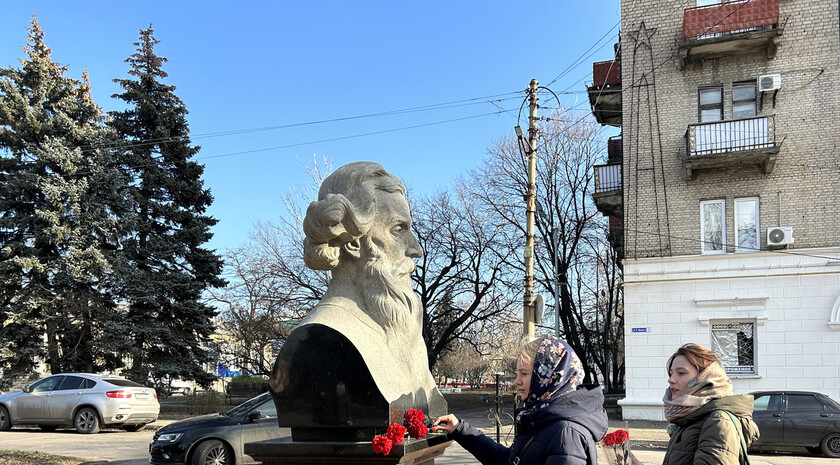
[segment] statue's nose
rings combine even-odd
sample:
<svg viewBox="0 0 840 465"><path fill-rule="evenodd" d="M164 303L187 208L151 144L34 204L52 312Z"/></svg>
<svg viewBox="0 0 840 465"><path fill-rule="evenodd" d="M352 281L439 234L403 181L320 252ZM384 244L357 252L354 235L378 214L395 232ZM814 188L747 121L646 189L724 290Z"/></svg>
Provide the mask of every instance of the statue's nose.
<svg viewBox="0 0 840 465"><path fill-rule="evenodd" d="M419 258L423 256L423 252L422 248L417 240L413 234L409 234L409 242L406 253L408 257L415 258Z"/></svg>

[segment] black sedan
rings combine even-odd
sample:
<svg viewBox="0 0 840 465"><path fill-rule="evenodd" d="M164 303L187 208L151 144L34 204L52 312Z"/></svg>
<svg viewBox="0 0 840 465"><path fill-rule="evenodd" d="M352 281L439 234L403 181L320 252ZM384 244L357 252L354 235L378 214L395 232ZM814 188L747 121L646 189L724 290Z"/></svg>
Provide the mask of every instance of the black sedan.
<svg viewBox="0 0 840 465"><path fill-rule="evenodd" d="M804 446L811 452L817 454L821 452L829 457L840 458L840 403L821 393L798 391L762 391L751 393L755 396L753 418L760 430L760 438L751 446L757 448L772 446Z"/></svg>
<svg viewBox="0 0 840 465"><path fill-rule="evenodd" d="M278 426L275 406L269 393L263 393L227 411L216 414L205 415L174 422L157 430L150 445L150 461L151 465L178 464L203 465L224 465L254 463L250 456L244 454L243 448L245 443L277 438L287 435Z"/></svg>

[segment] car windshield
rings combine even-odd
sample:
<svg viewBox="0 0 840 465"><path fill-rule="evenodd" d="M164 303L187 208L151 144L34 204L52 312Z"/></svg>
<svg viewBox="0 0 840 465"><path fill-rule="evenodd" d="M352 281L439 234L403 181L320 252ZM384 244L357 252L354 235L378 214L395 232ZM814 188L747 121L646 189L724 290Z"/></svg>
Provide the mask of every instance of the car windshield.
<svg viewBox="0 0 840 465"><path fill-rule="evenodd" d="M249 412L267 400L269 393L263 393L258 396L251 399L227 411L221 412L222 414L230 416L244 414Z"/></svg>

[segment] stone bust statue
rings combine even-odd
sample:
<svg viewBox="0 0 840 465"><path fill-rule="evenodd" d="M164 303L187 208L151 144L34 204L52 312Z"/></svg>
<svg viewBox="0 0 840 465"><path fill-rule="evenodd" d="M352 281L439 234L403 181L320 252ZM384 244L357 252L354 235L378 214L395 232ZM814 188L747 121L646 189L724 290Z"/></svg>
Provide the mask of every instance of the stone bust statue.
<svg viewBox="0 0 840 465"><path fill-rule="evenodd" d="M437 388L428 367L427 351L422 336L423 308L411 285L411 274L415 268L414 258L422 257L422 250L411 230L412 221L403 184L376 162L355 162L340 167L323 181L317 200L308 207L304 223L304 257L306 265L313 269L331 271L332 278L322 299L291 334L278 355L270 384L277 408L280 426L291 426L294 440L315 440L324 437L352 440L371 440L373 428L380 428L400 419L406 408L419 408L432 417L446 413L446 403Z"/></svg>

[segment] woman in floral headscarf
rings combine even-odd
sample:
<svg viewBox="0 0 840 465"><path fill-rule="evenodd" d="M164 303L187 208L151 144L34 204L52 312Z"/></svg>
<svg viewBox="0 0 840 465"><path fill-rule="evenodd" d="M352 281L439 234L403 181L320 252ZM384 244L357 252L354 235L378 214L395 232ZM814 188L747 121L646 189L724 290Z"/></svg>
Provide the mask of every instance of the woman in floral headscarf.
<svg viewBox="0 0 840 465"><path fill-rule="evenodd" d="M570 346L560 339L551 335L523 342L517 362L517 377L515 382L525 405L516 413L517 436L510 448L500 445L467 423L450 414L437 418L433 429L447 431L463 447L472 454L484 465L540 465L545 464L596 465L596 444L606 433L608 424L606 412L603 407L603 393L599 386L584 386L581 362Z"/></svg>

